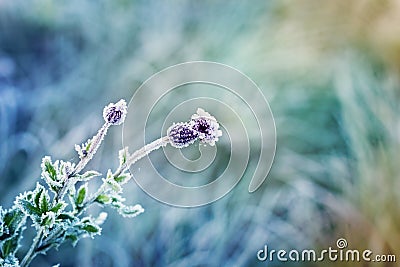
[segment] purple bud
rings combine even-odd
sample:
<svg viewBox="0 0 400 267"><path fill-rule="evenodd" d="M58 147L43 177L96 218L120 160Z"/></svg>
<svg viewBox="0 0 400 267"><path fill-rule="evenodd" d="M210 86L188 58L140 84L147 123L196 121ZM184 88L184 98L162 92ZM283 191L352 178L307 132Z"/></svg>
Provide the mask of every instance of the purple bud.
<svg viewBox="0 0 400 267"><path fill-rule="evenodd" d="M127 108L125 100L121 99L119 102L115 103L111 103L104 108L103 113L103 117L105 121L113 125L119 125L123 123L125 119L127 112Z"/></svg>
<svg viewBox="0 0 400 267"><path fill-rule="evenodd" d="M176 123L171 126L167 131L167 135L169 138L171 145L177 148L181 148L189 146L189 145L194 143L198 137L198 133L192 129L190 124L188 123Z"/></svg>

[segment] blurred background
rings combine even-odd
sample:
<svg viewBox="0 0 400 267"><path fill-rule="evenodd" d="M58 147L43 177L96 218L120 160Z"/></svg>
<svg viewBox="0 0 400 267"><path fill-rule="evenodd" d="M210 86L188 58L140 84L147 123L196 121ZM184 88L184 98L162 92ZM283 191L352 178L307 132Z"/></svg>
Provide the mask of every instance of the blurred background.
<svg viewBox="0 0 400 267"><path fill-rule="evenodd" d="M148 196L132 181L123 189L128 203L141 203L147 212L134 219L122 218L111 209L101 237L83 240L74 248L69 244L35 259L31 266L50 266L56 263L67 266L397 266L396 263L334 262L265 263L257 260L256 253L267 244L270 249L320 249L335 248L337 238L346 238L351 249L370 249L376 254L395 254L400 262L400 82L400 2L396 0L348 0L325 1L311 0L253 1L100 1L0 0L0 204L8 208L18 193L33 188L40 175L41 157L51 155L53 159L78 160L72 147L92 136L102 124L101 112L104 105L122 98L129 100L137 87L154 73L174 64L194 60L215 61L230 65L242 71L256 82L270 103L277 127L277 152L270 174L260 189L251 195L246 191L252 172L247 172L237 187L221 200L200 208L182 209L161 204ZM113 127L90 167L104 173L109 168L115 169L118 163L117 154L121 146L121 128ZM222 142L217 152L230 151Z"/></svg>

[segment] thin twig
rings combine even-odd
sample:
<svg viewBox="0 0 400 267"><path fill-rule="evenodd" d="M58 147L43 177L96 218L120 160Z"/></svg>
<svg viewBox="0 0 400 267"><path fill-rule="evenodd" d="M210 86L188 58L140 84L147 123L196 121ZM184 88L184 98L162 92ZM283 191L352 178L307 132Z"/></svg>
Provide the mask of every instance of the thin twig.
<svg viewBox="0 0 400 267"><path fill-rule="evenodd" d="M79 173L87 164L93 157L94 155L97 151L107 132L107 131L111 125L110 123L106 122L100 129L96 135L92 138L92 142L88 151L87 150L87 155L80 160L72 172L69 176L70 177L74 176L74 175Z"/></svg>
<svg viewBox="0 0 400 267"><path fill-rule="evenodd" d="M146 145L140 149L136 151L127 159L125 163L121 165L113 175L115 177L117 177L134 163L150 153L151 152L160 148L168 144L169 142L169 137L165 136L158 139L149 144Z"/></svg>
<svg viewBox="0 0 400 267"><path fill-rule="evenodd" d="M36 250L39 244L41 239L42 239L43 229L41 228L34 239L32 244L29 250L23 259L20 266L23 267L27 267L36 255Z"/></svg>

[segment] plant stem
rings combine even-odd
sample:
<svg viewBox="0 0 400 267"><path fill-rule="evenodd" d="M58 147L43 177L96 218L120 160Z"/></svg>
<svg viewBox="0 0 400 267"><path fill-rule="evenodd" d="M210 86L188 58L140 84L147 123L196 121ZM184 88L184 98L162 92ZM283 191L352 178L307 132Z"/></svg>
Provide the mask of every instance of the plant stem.
<svg viewBox="0 0 400 267"><path fill-rule="evenodd" d="M24 267L28 266L35 257L36 255L36 250L42 238L43 231L41 228L37 233L29 250L23 259L20 266L23 267Z"/></svg>
<svg viewBox="0 0 400 267"><path fill-rule="evenodd" d="M169 142L169 138L166 136L158 139L146 145L140 149L135 151L126 161L125 163L121 165L113 175L115 177L117 177L128 168L137 161L144 157L153 151L158 149L161 147L166 146Z"/></svg>
<svg viewBox="0 0 400 267"><path fill-rule="evenodd" d="M110 123L106 122L99 130L96 135L92 138L91 144L86 156L82 158L81 159L78 163L74 169L65 179L63 187L61 188L54 201L56 203L64 198L65 194L72 183L71 179L74 175L79 173L88 163L91 160L101 144L102 141L107 132L108 128L112 125Z"/></svg>
<svg viewBox="0 0 400 267"><path fill-rule="evenodd" d="M97 151L106 134L108 129L111 125L110 123L106 122L99 130L97 134L92 138L91 144L89 150L87 151L87 155L80 160L73 171L69 176L70 177L80 172L87 164L93 157L94 155Z"/></svg>

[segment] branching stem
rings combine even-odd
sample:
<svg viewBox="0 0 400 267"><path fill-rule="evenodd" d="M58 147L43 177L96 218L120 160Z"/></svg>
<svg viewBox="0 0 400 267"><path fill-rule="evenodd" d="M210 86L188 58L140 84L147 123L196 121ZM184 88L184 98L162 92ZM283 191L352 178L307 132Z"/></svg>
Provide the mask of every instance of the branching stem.
<svg viewBox="0 0 400 267"><path fill-rule="evenodd" d="M166 136L158 139L149 144L146 145L140 149L135 151L126 161L126 162L119 167L113 174L113 178L115 178L125 171L133 164L147 155L153 151L165 146L169 143L169 138ZM105 192L106 188L106 183L103 183L95 193L82 205L77 214L77 216L81 215L91 204L93 204L98 197Z"/></svg>

